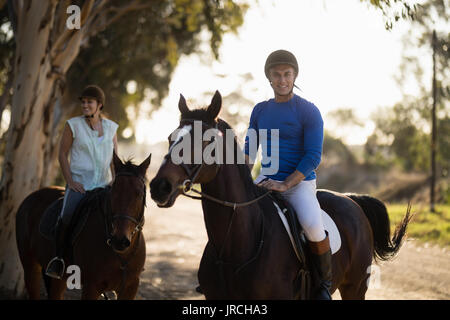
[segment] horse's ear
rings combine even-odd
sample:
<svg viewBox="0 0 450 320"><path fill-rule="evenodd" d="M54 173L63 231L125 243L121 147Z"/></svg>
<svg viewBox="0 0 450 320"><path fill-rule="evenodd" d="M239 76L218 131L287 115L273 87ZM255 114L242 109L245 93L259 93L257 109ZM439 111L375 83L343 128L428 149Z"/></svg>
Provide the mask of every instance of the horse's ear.
<svg viewBox="0 0 450 320"><path fill-rule="evenodd" d="M211 103L207 110L208 113L212 119L216 119L217 117L220 112L222 105L222 98L220 92L217 90L214 95L212 99Z"/></svg>
<svg viewBox="0 0 450 320"><path fill-rule="evenodd" d="M150 154L139 166L139 172L141 175L141 176L145 177L146 173L147 170L151 162L151 158L152 154Z"/></svg>
<svg viewBox="0 0 450 320"><path fill-rule="evenodd" d="M189 109L187 105L186 101L183 95L181 94L180 93L180 97L178 106L181 113L182 114L183 114L189 111Z"/></svg>
<svg viewBox="0 0 450 320"><path fill-rule="evenodd" d="M120 159L115 152L114 150L113 153L113 159L114 171L117 173L123 165L122 161Z"/></svg>

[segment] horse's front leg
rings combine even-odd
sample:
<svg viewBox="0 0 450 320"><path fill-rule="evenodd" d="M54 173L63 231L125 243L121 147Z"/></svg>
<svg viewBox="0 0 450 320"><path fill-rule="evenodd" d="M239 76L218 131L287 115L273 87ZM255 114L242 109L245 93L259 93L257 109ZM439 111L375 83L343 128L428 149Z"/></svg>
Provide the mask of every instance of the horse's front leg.
<svg viewBox="0 0 450 320"><path fill-rule="evenodd" d="M51 300L63 300L64 298L64 294L67 287L66 281L66 277L62 279L50 279L50 285L48 295L48 299Z"/></svg>
<svg viewBox="0 0 450 320"><path fill-rule="evenodd" d="M139 283L139 279L138 277L131 280L128 280L123 289L118 292L117 297L118 300L134 300L138 290Z"/></svg>

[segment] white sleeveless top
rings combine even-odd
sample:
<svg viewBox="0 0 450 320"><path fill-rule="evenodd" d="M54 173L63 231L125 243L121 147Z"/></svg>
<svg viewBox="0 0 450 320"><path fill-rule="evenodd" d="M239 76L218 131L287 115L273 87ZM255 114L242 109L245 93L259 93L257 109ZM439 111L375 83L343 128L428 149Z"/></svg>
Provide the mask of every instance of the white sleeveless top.
<svg viewBox="0 0 450 320"><path fill-rule="evenodd" d="M70 158L70 170L74 181L81 183L86 191L105 186L111 181L110 165L112 160L113 150L113 138L118 128L118 124L108 119L102 119L103 134L103 138L98 138L98 131L91 129L85 120L83 116L71 118L67 122L72 130L73 140Z"/></svg>

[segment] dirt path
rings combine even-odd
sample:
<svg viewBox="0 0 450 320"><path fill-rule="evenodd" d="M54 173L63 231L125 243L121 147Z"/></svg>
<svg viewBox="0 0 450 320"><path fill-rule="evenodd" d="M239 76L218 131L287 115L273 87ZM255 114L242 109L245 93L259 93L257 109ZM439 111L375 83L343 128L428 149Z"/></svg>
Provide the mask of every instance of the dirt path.
<svg viewBox="0 0 450 320"><path fill-rule="evenodd" d="M196 293L198 265L206 242L206 234L200 202L185 198L179 197L175 205L169 209L160 209L149 198L144 232L147 245L147 259L144 273L143 271L137 299L203 299L204 297ZM450 250L435 246L419 245L410 240L403 247L395 260L381 264L372 268L372 278L366 299L450 299ZM336 299L341 299L338 292L332 296Z"/></svg>

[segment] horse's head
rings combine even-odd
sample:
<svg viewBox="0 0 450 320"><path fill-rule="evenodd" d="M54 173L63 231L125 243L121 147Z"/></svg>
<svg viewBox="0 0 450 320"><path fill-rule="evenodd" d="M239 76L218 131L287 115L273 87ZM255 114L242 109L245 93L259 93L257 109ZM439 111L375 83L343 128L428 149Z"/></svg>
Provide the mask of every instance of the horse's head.
<svg viewBox="0 0 450 320"><path fill-rule="evenodd" d="M116 252L124 252L130 245L134 236L142 227L144 223L145 198L146 192L145 176L151 160L151 154L139 165L135 165L128 161L124 164L114 152L113 157L113 161L115 172L115 178L111 190L111 206L112 232L109 244Z"/></svg>
<svg viewBox="0 0 450 320"><path fill-rule="evenodd" d="M212 180L217 173L220 166L219 157L219 153L223 156L224 152L223 145L223 132L219 130L217 117L221 109L222 103L222 99L220 94L217 90L209 106L205 109L189 110L184 97L180 94L179 109L181 113L180 123L178 127L169 137L169 151L164 160L155 177L150 184L150 191L152 199L156 202L159 207L171 207L180 193L187 190L195 183L206 183Z"/></svg>

